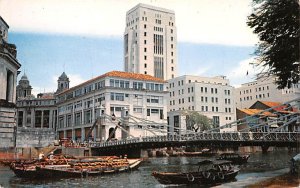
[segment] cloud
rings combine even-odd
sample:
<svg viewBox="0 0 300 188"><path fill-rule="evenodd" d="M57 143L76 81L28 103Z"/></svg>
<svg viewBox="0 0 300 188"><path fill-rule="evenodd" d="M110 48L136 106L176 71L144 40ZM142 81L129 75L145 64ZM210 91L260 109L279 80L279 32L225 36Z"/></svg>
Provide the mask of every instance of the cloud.
<svg viewBox="0 0 300 188"><path fill-rule="evenodd" d="M206 67L202 66L200 67L196 70L196 71L191 74L192 75L197 75L202 76L207 75L208 71L212 68L208 66Z"/></svg>
<svg viewBox="0 0 300 188"><path fill-rule="evenodd" d="M58 77L61 75L54 75L51 80L51 81L46 88L44 85L36 85L31 87L33 87L32 94L35 94L33 95L37 96L37 94L47 92L55 92L57 89L57 83ZM69 77L70 83L70 87L73 87L82 83L85 81L79 74L68 74L67 76Z"/></svg>
<svg viewBox="0 0 300 188"><path fill-rule="evenodd" d="M238 63L238 66L225 74L230 81L230 84L235 87L239 87L241 84L253 81L258 73L261 70L254 65L252 64L256 61L255 60L254 58L248 58L250 59L246 59Z"/></svg>
<svg viewBox="0 0 300 188"><path fill-rule="evenodd" d="M0 11L2 16L10 26L11 31L26 32L33 32L89 36L114 37L122 37L126 24L125 22L126 12L139 3L143 3L174 10L175 12L178 41L186 42L216 44L251 46L257 42L257 38L247 26L246 21L247 16L251 11L251 0L200 0L191 0L187 1L177 0L126 0L122 1L118 0L103 1L87 0L75 0L71 1L65 0L28 0L24 1L14 0L0 0Z"/></svg>
<svg viewBox="0 0 300 188"><path fill-rule="evenodd" d="M68 75L70 82L70 87L73 87L82 83L86 81L87 80L85 80L78 74L72 74Z"/></svg>

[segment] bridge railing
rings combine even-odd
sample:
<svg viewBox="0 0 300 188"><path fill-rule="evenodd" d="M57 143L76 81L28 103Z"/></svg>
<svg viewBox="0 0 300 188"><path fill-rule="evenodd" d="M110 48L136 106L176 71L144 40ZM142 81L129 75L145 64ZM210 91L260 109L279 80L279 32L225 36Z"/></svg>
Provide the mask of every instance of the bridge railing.
<svg viewBox="0 0 300 188"><path fill-rule="evenodd" d="M111 146L124 145L136 143L159 142L175 142L198 141L253 141L258 142L262 141L267 142L296 142L300 140L300 132L276 132L272 133L256 132L246 132L248 133L240 132L227 132L223 133L212 132L208 133L187 134L179 135L174 135L154 136L137 138L133 138L121 140L105 142L96 142L90 143L90 147L107 147Z"/></svg>

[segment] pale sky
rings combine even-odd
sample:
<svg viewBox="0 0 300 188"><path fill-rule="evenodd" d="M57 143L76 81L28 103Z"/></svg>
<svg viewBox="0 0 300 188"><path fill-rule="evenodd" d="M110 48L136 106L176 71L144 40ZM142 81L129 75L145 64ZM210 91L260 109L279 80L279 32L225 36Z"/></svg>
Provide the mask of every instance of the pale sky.
<svg viewBox="0 0 300 188"><path fill-rule="evenodd" d="M185 74L207 76L225 75L230 79L231 85L235 86L252 80L256 71L249 63L253 61L253 54L257 38L246 24L247 16L252 12L251 0L143 0L139 1L133 0L0 0L0 14L9 25L9 41L16 44L18 51L18 58L22 66L21 71L27 74L36 93L45 91L50 92L55 90L57 77L65 70L71 81L71 86L75 86L83 81L112 70L123 70L123 33L125 29L126 12L139 3L143 3L172 10L175 12L178 42L178 56L179 76ZM90 54L81 52L85 47ZM41 81L41 76L49 78ZM245 76L248 70L249 75Z"/></svg>
<svg viewBox="0 0 300 188"><path fill-rule="evenodd" d="M0 0L0 13L9 24L12 31L51 33L62 33L70 35L87 35L117 37L122 36L124 31L126 11L133 7L139 3L143 3L170 9L175 11L176 20L176 24L178 31L178 41L198 43L220 44L244 46L254 45L256 41L256 37L246 25L246 17L251 13L251 0L142 0L140 1L132 0L39 0Z"/></svg>

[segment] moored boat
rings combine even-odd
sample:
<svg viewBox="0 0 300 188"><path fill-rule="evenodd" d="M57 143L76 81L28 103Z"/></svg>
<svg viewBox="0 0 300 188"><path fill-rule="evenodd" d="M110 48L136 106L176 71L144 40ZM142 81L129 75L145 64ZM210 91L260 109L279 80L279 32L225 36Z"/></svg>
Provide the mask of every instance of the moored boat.
<svg viewBox="0 0 300 188"><path fill-rule="evenodd" d="M226 160L230 161L234 164L238 164L240 165L246 163L247 163L248 159L249 159L250 155L242 155L242 156L236 153L223 153L216 159L219 160Z"/></svg>
<svg viewBox="0 0 300 188"><path fill-rule="evenodd" d="M151 174L162 184L190 184L207 185L211 185L230 181L235 179L236 175L238 174L239 170L236 166L232 166L230 161L217 161L205 160L198 163L199 167L198 166L198 171L188 172L157 172L155 171Z"/></svg>
<svg viewBox="0 0 300 188"><path fill-rule="evenodd" d="M59 178L80 177L95 176L103 174L108 174L112 173L125 172L131 170L137 169L141 163L141 159L120 159L113 157L100 157L98 158L84 158L80 159L60 160L52 161L54 160L49 160L41 162L39 161L27 163L24 162L20 163L13 163L11 168L18 177L27 178Z"/></svg>

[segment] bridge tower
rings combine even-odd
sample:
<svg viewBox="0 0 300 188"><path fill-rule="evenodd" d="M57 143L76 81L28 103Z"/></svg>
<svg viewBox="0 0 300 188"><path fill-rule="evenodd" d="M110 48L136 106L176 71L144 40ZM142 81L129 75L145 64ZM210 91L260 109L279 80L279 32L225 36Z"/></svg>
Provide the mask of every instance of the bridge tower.
<svg viewBox="0 0 300 188"><path fill-rule="evenodd" d="M129 108L128 110L125 106L125 109L124 107L121 113L122 123L121 127L122 126L127 132L123 131L122 132L121 138L124 139L125 139L130 136L129 135L128 133L130 133L129 120Z"/></svg>

